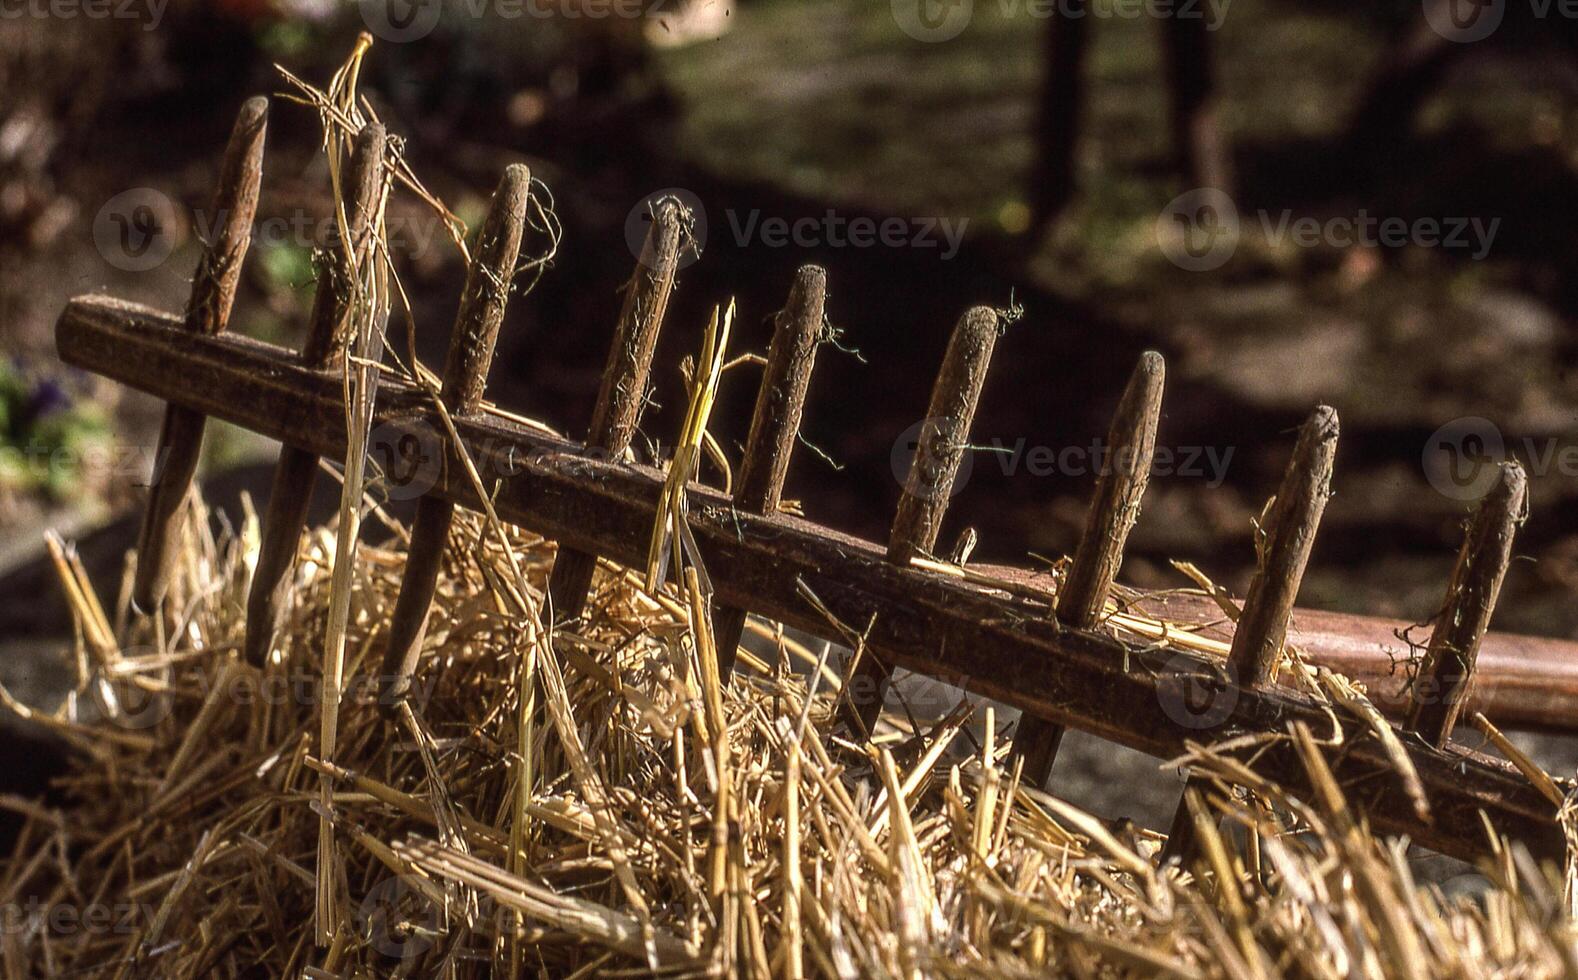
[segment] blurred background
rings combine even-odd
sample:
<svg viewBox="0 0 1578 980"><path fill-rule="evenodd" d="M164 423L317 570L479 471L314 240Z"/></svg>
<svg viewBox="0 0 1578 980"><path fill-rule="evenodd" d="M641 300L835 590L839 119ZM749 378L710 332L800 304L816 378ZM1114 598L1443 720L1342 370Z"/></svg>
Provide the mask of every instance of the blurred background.
<svg viewBox="0 0 1578 980"><path fill-rule="evenodd" d="M978 450L944 527L944 545L974 526L978 559L1033 563L1071 550L1095 475L1091 451L1141 350L1162 350L1170 370L1159 465L1122 576L1135 586L1187 586L1168 560L1188 560L1240 593L1253 567L1252 520L1275 487L1299 422L1319 400L1337 406L1344 424L1335 488L1301 602L1422 622L1436 611L1484 463L1515 455L1531 470L1532 508L1496 619L1499 629L1578 637L1578 379L1574 379L1578 178L1578 20L1530 0L1326 2L1322 0L455 0L32 0L5 6L0 25L0 571L0 637L14 645L66 634L47 576L31 576L45 527L80 534L137 510L156 441L160 405L59 364L52 326L68 297L96 290L179 311L198 255L219 153L245 96L288 91L275 65L322 87L363 30L374 35L361 86L431 190L475 224L504 165L523 159L550 190L565 231L551 270L509 312L489 392L499 404L582 436L650 199L668 191L697 206L699 256L683 267L660 346L645 454L672 441L684 414L680 362L695 351L712 304L739 299L735 352L762 351L796 266L815 261L830 270L829 317L847 351L823 349L789 492L815 520L881 539L900 489L894 474L955 320L972 303L1023 310L1001 341L974 431ZM259 225L231 331L290 345L300 342L329 192L314 113L275 99ZM440 361L459 293L460 261L430 214L406 197L389 212L425 359ZM210 426L205 471L216 493L264 492L275 447L224 425ZM747 366L728 373L712 430L737 460L759 374ZM135 515L92 549L95 583L108 595L134 538Z"/></svg>

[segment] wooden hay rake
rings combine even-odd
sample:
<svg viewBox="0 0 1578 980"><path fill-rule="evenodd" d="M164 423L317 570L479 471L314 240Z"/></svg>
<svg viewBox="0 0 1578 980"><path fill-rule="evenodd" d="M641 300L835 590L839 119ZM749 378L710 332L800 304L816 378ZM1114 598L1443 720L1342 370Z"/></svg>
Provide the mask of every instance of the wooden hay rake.
<svg viewBox="0 0 1578 980"><path fill-rule="evenodd" d="M1321 406L1304 425L1268 523L1262 558L1223 662L1114 627L1109 596L1151 467L1165 369L1160 355L1145 354L1120 402L1110 436L1114 463L1101 475L1081 541L1056 592L1027 572L962 570L930 559L1003 318L987 306L968 310L955 328L927 410L928 422L885 547L784 513L778 505L823 324L825 272L805 266L779 314L733 498L694 484L689 489L689 526L716 592L715 635L728 670L748 611L865 651L846 691L849 723L857 734L870 731L893 666L938 678L1025 711L1015 743L1031 782L1046 781L1064 725L1167 759L1209 736L1286 733L1294 725L1343 739L1330 764L1347 795L1379 830L1401 833L1440 851L1471 858L1489 848L1484 821L1546 856L1562 853L1556 800L1513 767L1448 740L1473 687L1476 659L1502 578L1524 495L1523 473L1510 463L1473 520L1412 702L1401 702L1401 742L1430 806L1418 809L1385 746L1358 716L1274 683L1274 673L1329 487L1338 429L1336 412ZM390 627L382 688L390 705L407 699L454 507L481 508L468 463L483 476L498 515L561 542L548 594L558 620L585 609L596 558L642 566L666 477L660 469L625 461L645 397L652 354L674 279L685 216L674 201L660 205L624 302L587 442L578 446L482 409L482 394L523 232L529 177L519 166L509 169L492 202L464 291L440 393L458 439L451 437L430 393L393 377L378 382L374 426L434 445L441 460L416 517L402 591ZM260 666L271 650L319 459L345 457L344 331L352 283L342 249L328 248L302 353L224 333L258 197L267 102L256 98L243 109L224 161L216 211L228 217L198 269L187 313L181 317L94 295L73 299L58 321L57 342L63 360L151 393L169 403L132 597L145 614L162 603L206 417L219 418L283 442L248 609L245 657ZM385 133L374 123L359 135L343 197L349 235L368 235L371 191L385 162ZM1312 789L1291 739L1267 738L1239 754L1255 771L1301 795ZM1314 646L1352 647L1375 622L1329 615ZM1210 730L1188 711L1163 710L1203 694L1211 707ZM1489 643L1508 659L1523 649L1515 638ZM1519 700L1509 695L1499 710L1516 719ZM1549 704L1523 718L1551 722Z"/></svg>

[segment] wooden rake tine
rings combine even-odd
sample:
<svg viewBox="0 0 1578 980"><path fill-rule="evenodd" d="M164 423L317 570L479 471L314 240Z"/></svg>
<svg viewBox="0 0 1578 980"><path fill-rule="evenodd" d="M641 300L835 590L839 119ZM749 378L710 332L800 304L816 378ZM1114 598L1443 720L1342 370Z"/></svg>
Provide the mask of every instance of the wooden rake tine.
<svg viewBox="0 0 1578 980"><path fill-rule="evenodd" d="M505 312L523 235L530 191L530 171L522 164L508 166L491 204L466 282L447 355L440 398L452 416L467 416L480 410L487 377ZM454 513L454 503L426 495L419 502L408 551L406 568L389 628L388 644L378 681L380 707L393 718L412 693L412 682Z"/></svg>
<svg viewBox="0 0 1578 980"><path fill-rule="evenodd" d="M1332 472L1339 433L1339 418L1334 408L1320 405L1300 429L1294 452L1270 512L1264 552L1245 599L1230 646L1226 671L1235 684L1257 690L1272 684L1296 598L1331 487ZM1199 840L1188 804L1188 788L1204 793L1203 780L1191 777L1175 814L1162 856L1164 861L1175 857L1186 864L1192 860Z"/></svg>
<svg viewBox="0 0 1578 980"><path fill-rule="evenodd" d="M357 136L341 198L350 241L340 241L337 229L325 243L307 335L301 356L302 363L317 370L333 370L341 366L350 337L348 326L357 275L352 256L362 254L363 242L375 230L369 226L384 180L385 127L378 123L369 123ZM319 456L286 444L279 455L263 525L262 542L248 597L244 654L248 662L261 669L266 663L289 598L292 571L319 469Z"/></svg>
<svg viewBox="0 0 1578 980"><path fill-rule="evenodd" d="M926 418L917 437L916 453L903 488L890 533L887 560L902 567L933 549L947 508L955 489L955 479L967 448L973 418L1003 320L995 309L977 305L966 312L956 325L934 384ZM848 720L869 739L882 708L892 671L868 650L850 680Z"/></svg>
<svg viewBox="0 0 1578 980"><path fill-rule="evenodd" d="M184 319L187 330L211 337L225 331L232 310L258 204L269 102L265 97L254 97L243 104L224 154L213 212L221 221L215 241L208 244L196 271ZM139 534L137 563L132 592L133 606L143 614L153 614L165 599L182 537L181 519L186 498L199 461L206 422L204 414L172 404L166 407L147 505Z"/></svg>
<svg viewBox="0 0 1578 980"><path fill-rule="evenodd" d="M1414 685L1404 730L1415 733L1438 749L1448 742L1473 686L1479 646L1488 628L1510 560L1513 537L1524 516L1527 478L1521 466L1514 461L1501 464L1495 485L1481 502L1467 530L1448 588L1446 598L1429 642L1425 659Z"/></svg>
<svg viewBox="0 0 1578 980"><path fill-rule="evenodd" d="M824 322L827 272L818 266L806 265L799 269L783 310L778 313L733 500L735 508L755 515L776 512L799 431L807 391ZM742 608L721 605L714 616L714 635L721 678L727 679L732 674L747 614Z"/></svg>
<svg viewBox="0 0 1578 980"><path fill-rule="evenodd" d="M653 354L672 290L684 239L685 229L691 219L689 211L675 199L665 198L656 203L653 223L646 238L620 314L585 446L616 459L631 445L647 397ZM581 616L589 596L598 558L590 553L561 548L550 575L549 594L554 620L565 621Z"/></svg>
<svg viewBox="0 0 1578 980"><path fill-rule="evenodd" d="M1099 479L1079 544L1056 599L1055 616L1060 623L1076 629L1092 629L1100 622L1110 590L1121 567L1126 540L1138 517L1151 472L1165 377L1165 363L1159 352L1144 352L1122 395L1108 434L1108 461ZM1021 717L1012 750L1024 758L1023 779L1032 786L1044 787L1054 763L1065 727L1027 713Z"/></svg>

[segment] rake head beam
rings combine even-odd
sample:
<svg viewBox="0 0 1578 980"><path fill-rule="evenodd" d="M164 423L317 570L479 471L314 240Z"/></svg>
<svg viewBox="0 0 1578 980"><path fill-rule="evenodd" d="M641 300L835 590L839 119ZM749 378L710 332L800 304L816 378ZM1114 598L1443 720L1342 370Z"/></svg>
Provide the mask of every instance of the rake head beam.
<svg viewBox="0 0 1578 980"><path fill-rule="evenodd" d="M1318 733L1330 732L1330 716L1312 701L1270 685L1260 689L1233 684L1206 658L1129 643L1104 634L1058 625L1038 606L890 560L888 549L787 515L742 513L714 490L692 487L691 525L720 599L840 643L862 637L886 661L993 698L1036 715L1165 758L1226 732L1286 733L1295 721ZM333 457L344 453L343 390L335 373L308 368L290 351L241 337L193 336L176 317L102 297L83 297L70 303L56 330L61 358L201 413L229 421L316 454ZM461 442L489 484L500 516L577 548L634 566L642 565L664 478L656 469L612 461L499 418L478 415L454 420ZM1436 850L1467 857L1487 851L1480 813L1542 854L1559 855L1563 847L1552 805L1510 766L1452 744L1441 750L1414 739L1406 744L1432 807L1429 822L1420 819L1380 745L1354 723L1345 722L1345 751L1332 761L1339 781L1377 829L1402 834ZM375 424L443 429L426 395L407 385L386 379L380 390ZM1247 758L1256 770L1299 793L1308 789L1303 766L1291 742L1274 740ZM451 444L433 494L462 507L480 506ZM1190 714L1163 709L1203 690L1222 708L1217 729L1202 729Z"/></svg>

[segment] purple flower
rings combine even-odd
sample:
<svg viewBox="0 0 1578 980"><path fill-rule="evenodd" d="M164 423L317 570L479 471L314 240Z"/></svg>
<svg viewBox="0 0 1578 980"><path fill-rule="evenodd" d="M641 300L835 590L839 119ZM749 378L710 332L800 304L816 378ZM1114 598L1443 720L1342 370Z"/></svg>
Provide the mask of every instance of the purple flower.
<svg viewBox="0 0 1578 980"><path fill-rule="evenodd" d="M69 408L71 401L70 396L58 382L52 379L45 379L38 383L31 394L22 414L24 418L34 421L45 417L52 412Z"/></svg>

